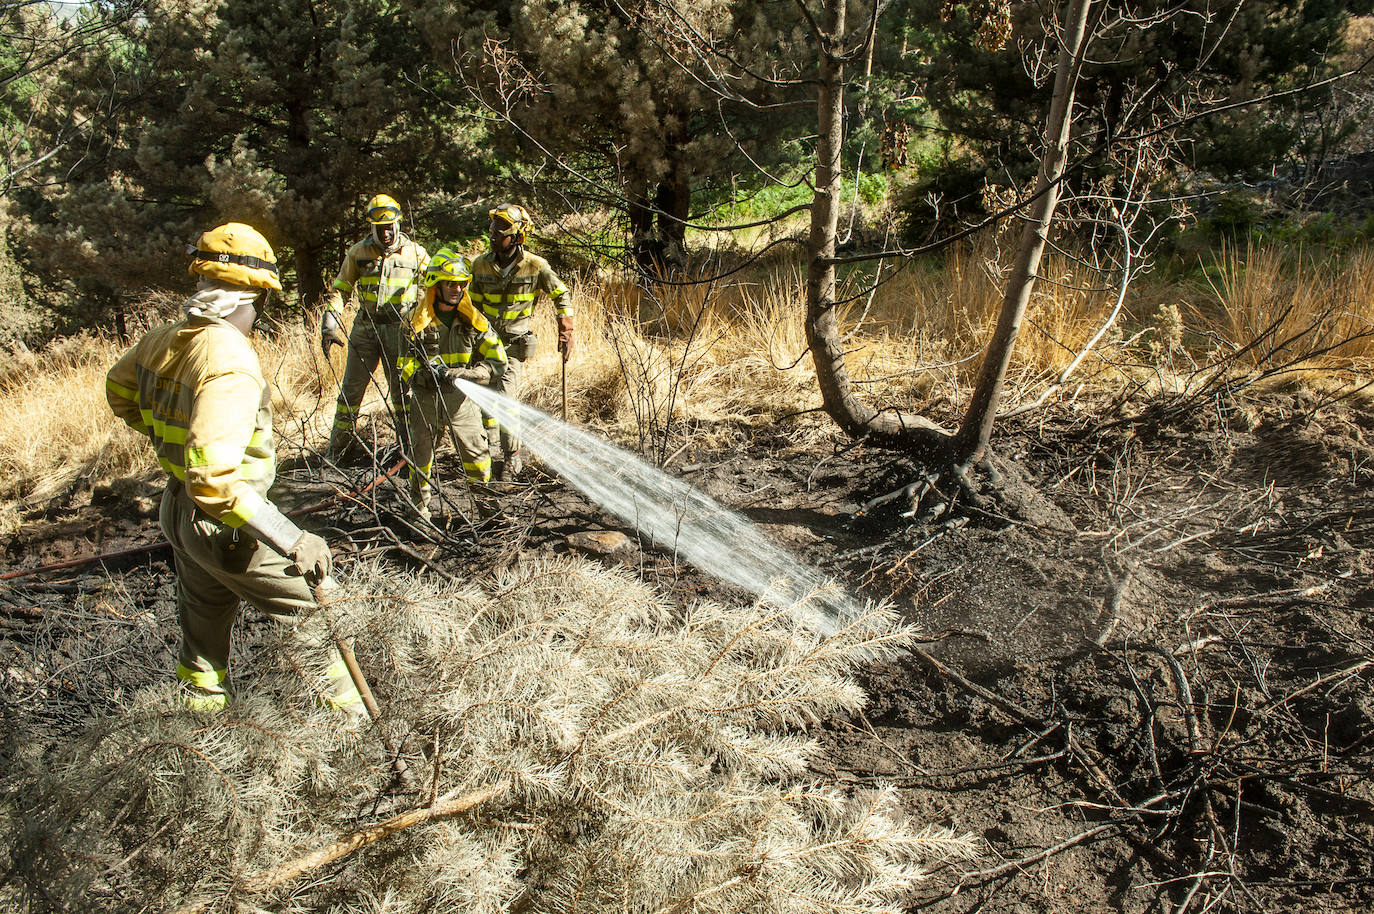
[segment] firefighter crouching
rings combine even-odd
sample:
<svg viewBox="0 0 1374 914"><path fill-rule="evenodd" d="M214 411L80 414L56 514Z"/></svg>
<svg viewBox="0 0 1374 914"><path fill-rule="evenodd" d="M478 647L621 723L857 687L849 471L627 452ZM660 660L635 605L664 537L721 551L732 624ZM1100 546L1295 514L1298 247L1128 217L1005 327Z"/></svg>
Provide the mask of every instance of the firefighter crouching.
<svg viewBox="0 0 1374 914"><path fill-rule="evenodd" d="M558 329L558 346L564 362L570 358L573 342L573 316L568 289L555 274L545 259L524 250L530 218L523 206L503 204L489 211L490 250L474 259L469 293L473 302L489 321L504 345L509 362L500 388L507 396L518 397L524 361L534 356L537 341L531 325L533 310L541 293L548 295L554 305ZM502 456L495 475L503 481L516 479L523 466L518 428L499 428L499 442ZM496 428L496 420L484 415L484 423L489 432Z"/></svg>
<svg viewBox="0 0 1374 914"><path fill-rule="evenodd" d="M447 428L460 455L467 479L479 490L473 493L481 514L494 510L489 497L479 489L491 479L490 449L479 408L456 387L457 379L498 388L508 367L506 352L486 317L475 309L467 292L472 275L467 261L450 245L435 253L424 276L425 294L410 323L415 334L411 351L401 356L397 366L403 381L410 386L414 410L411 417L410 492L417 516L428 521L432 486L431 476L436 440Z"/></svg>
<svg viewBox="0 0 1374 914"><path fill-rule="evenodd" d="M329 456L336 459L359 446L354 432L360 406L375 369L381 363L386 376L398 443L405 449L407 418L405 397L395 367L406 341L406 321L417 303L420 281L428 256L424 248L407 238L400 230L402 214L398 203L389 195L379 194L370 199L366 215L371 227L369 235L349 248L337 275L321 321L321 346L327 358L330 345L346 345L347 356L329 443ZM341 325L345 296L356 291L360 303L349 337L345 340Z"/></svg>
<svg viewBox="0 0 1374 914"><path fill-rule="evenodd" d="M112 410L134 430L147 436L169 477L160 508L161 527L173 549L177 575L176 604L182 636L176 673L184 701L195 710L214 711L224 708L231 696L228 668L230 634L243 599L275 621L289 625L317 607L310 589L331 571L330 548L320 536L299 529L266 498L276 473L270 390L248 338L258 309L270 290L281 290L274 252L263 236L250 226L229 222L203 234L196 243L189 272L200 277L196 293L186 302L183 320L150 330L107 372L107 398ZM330 643L302 638L302 646L325 653L327 669L321 691L324 702L350 714L363 714L361 699L336 648Z"/></svg>

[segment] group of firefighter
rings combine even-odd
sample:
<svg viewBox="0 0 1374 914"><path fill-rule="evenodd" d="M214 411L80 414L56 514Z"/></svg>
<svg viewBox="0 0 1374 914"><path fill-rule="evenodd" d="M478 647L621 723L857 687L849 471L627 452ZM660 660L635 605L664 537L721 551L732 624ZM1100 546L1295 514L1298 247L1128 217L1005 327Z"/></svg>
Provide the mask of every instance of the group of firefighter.
<svg viewBox="0 0 1374 914"><path fill-rule="evenodd" d="M324 653L324 673L314 687L321 703L356 718L364 714L361 695L337 647L326 638L298 633L317 630L295 624L318 606L316 591L333 569L327 541L298 527L267 498L276 472L270 389L248 337L269 292L282 290L274 251L259 231L232 221L203 233L192 250L188 272L198 277L196 292L185 302L183 319L148 331L108 372L105 391L113 412L149 440L168 479L160 507L160 525L173 550L177 578L176 607L182 635L176 672L181 700L194 711L220 711L233 697L228 672L231 633L242 601L297 631L301 648ZM408 463L409 512L428 522L436 442L451 434L470 484L515 480L523 466L518 429L500 426L463 393L464 384L484 385L515 396L523 363L535 353L532 312L542 294L553 301L563 362L573 351L573 326L569 292L545 260L525 249L530 216L520 205L504 204L489 211L490 249L469 261L452 243L432 255L402 232L402 210L394 198L380 193L367 203L368 235L348 249L321 318L321 345L327 358L331 345L346 347L346 361L326 456L339 462L363 448L355 430L360 406L378 365L384 368L397 439ZM350 334L344 335L342 320L346 297L359 301Z"/></svg>

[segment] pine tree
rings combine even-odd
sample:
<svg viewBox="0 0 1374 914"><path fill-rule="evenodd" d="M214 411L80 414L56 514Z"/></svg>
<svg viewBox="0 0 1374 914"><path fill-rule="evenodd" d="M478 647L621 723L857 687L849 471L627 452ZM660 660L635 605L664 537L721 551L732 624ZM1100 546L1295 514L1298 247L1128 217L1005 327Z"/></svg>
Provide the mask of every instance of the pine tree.
<svg viewBox="0 0 1374 914"><path fill-rule="evenodd" d="M446 5L412 2L416 18L439 60L448 61L460 79L507 128L492 131L491 140L526 191L557 201L557 209L606 207L624 214L635 264L645 273L680 262L686 229L702 190L730 187L732 174L753 169L739 147L781 146L777 119L748 105L722 104L717 89L703 84L696 76L695 35L724 36L735 54L758 65L760 73L792 78L793 64L776 56L778 32L755 5L737 0L703 0L690 4L621 3L578 0L499 2L492 0L453 0ZM750 76L734 85L738 96L768 96L763 80Z"/></svg>
<svg viewBox="0 0 1374 914"><path fill-rule="evenodd" d="M50 162L48 185L27 200L26 235L49 272L71 276L105 301L155 285L174 285L185 263L183 247L215 222L238 219L262 229L288 268L293 266L306 308L318 301L348 239L362 230L361 205L372 193L388 192L413 209L441 179L431 164L463 148L445 121L451 106L431 103L443 87L424 83L416 61L419 38L406 17L382 0L240 0L222 5L204 0L157 0L145 17L125 23L120 40L70 63L62 70L66 91L45 122L50 132L79 130L81 137Z"/></svg>

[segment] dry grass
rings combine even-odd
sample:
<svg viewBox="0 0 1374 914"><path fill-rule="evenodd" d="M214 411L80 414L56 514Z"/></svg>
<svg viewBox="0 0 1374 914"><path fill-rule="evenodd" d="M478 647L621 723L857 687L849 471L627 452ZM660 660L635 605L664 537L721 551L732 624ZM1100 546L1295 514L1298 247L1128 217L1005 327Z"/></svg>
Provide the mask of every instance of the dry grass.
<svg viewBox="0 0 1374 914"><path fill-rule="evenodd" d="M8 421L0 426L0 532L14 532L24 511L45 505L69 493L109 479L134 478L160 479L161 472L146 441L111 415L105 396L105 373L126 349L126 345L111 338L83 335L62 340L37 353L22 349L9 352L0 382L0 408ZM272 339L255 339L264 372L274 383L274 405L279 439L316 446L326 437L337 386L319 355L315 336L297 328ZM342 356L335 352L336 369L341 373Z"/></svg>
<svg viewBox="0 0 1374 914"><path fill-rule="evenodd" d="M720 282L662 288L653 294L623 277L590 275L575 282L576 354L567 371L568 416L631 446L666 457L675 430L691 424L693 440L709 445L711 430L739 424L768 425L792 415L785 432L797 440L834 431L823 415L803 331L805 284L801 261L775 260ZM1077 369L1074 383L1114 386L1148 371L1163 377L1166 363L1190 367L1240 352L1237 364L1250 369L1292 360L1304 369L1365 371L1374 360L1369 303L1374 295L1374 252L1362 249L1337 261L1303 258L1281 249L1222 250L1208 267L1210 281L1168 286L1146 277L1133 285L1120 324ZM861 396L875 404L919 411L943 421L957 416L1000 307L1006 258L988 244L947 252L941 261L884 266L877 289L869 291L872 275L851 277L840 289L847 364ZM21 513L96 481L158 474L147 446L110 416L103 396L103 373L123 349L112 340L83 336L59 342L41 353L14 352L0 378L0 404L9 420L0 431L0 527L14 528ZM1030 400L1052 383L1099 328L1114 299L1103 279L1063 256L1048 258L1014 355L1006 404ZM276 386L277 433L284 448L318 448L326 438L343 359L337 350L332 366L319 357L315 333L295 325L272 338L255 340L264 371ZM562 373L549 308L539 309L541 345L527 376L525 398L550 414L560 414ZM381 407L375 390L365 411ZM149 311L169 312L165 300Z"/></svg>
<svg viewBox="0 0 1374 914"><path fill-rule="evenodd" d="M145 473L154 465L146 443L111 416L104 395L104 374L121 350L112 340L84 336L64 340L38 354L18 350L8 354L6 374L0 380L0 407L7 421L0 425L0 498L7 502L0 528L17 527L18 510L50 501L81 480Z"/></svg>
<svg viewBox="0 0 1374 914"><path fill-rule="evenodd" d="M1249 246L1245 249L1227 248L1217 258L1211 292L1191 310L1195 322L1222 354L1238 349L1245 364L1258 368L1291 362L1343 370L1360 370L1374 361L1374 329L1370 304L1374 297L1374 252L1362 249L1349 256L1337 269L1324 269L1321 263L1308 264L1306 269L1293 269L1293 258L1276 249Z"/></svg>

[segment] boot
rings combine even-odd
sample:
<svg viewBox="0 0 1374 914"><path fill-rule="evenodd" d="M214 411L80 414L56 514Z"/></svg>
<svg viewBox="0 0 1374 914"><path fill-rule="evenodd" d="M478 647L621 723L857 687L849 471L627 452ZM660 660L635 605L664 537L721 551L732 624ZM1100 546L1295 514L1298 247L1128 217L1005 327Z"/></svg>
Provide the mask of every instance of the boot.
<svg viewBox="0 0 1374 914"><path fill-rule="evenodd" d="M410 501L408 512L413 518L426 523L431 522L431 513L429 506L433 487L427 484L416 485L413 481L410 487Z"/></svg>
<svg viewBox="0 0 1374 914"><path fill-rule="evenodd" d="M333 462L342 462L362 452L363 445L354 432L335 429L332 433L325 457Z"/></svg>
<svg viewBox="0 0 1374 914"><path fill-rule="evenodd" d="M523 470L523 460L519 449L504 454L503 460L499 462L496 468L496 478L502 482L515 482Z"/></svg>

